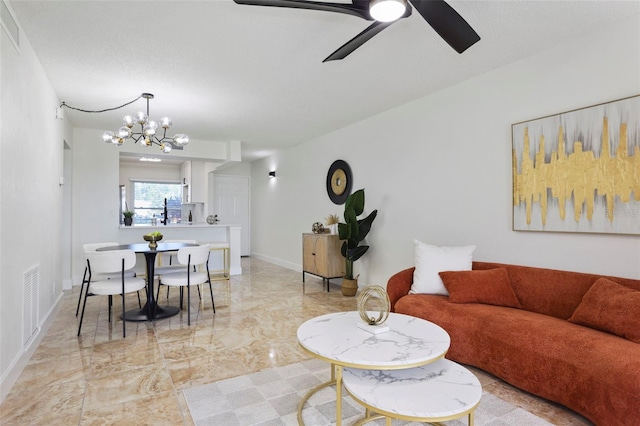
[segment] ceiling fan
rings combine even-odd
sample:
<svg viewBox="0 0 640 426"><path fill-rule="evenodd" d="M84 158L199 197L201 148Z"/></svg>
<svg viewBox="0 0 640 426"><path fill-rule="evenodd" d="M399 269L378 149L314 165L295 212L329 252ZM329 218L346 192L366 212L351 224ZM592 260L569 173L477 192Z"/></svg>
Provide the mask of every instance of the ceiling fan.
<svg viewBox="0 0 640 426"><path fill-rule="evenodd" d="M307 0L234 0L235 3L243 5L268 6L316 10L348 14L370 21L374 21L370 26L350 40L326 58L323 62L343 59L374 36L399 19L405 18L411 15L412 9L406 0L352 0L352 3L335 3ZM448 4L443 0L408 0L411 4L438 34L457 52L461 53L481 39L467 22ZM386 15L384 11L392 13Z"/></svg>

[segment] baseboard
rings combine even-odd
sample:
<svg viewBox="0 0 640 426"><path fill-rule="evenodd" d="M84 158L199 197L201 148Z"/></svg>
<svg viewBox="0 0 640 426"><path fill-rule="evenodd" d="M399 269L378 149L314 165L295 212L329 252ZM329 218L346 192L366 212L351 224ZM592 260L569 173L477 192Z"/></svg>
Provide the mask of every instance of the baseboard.
<svg viewBox="0 0 640 426"><path fill-rule="evenodd" d="M297 272L302 272L302 266L291 262L283 261L283 260L260 254L259 253L251 252L251 257L271 263Z"/></svg>
<svg viewBox="0 0 640 426"><path fill-rule="evenodd" d="M28 347L16 356L11 363L0 379L0 403L2 403L10 392L13 386L24 369L43 338L52 324L58 310L62 304L61 302L64 294L60 293L50 309L45 315L40 325L36 336L31 341Z"/></svg>

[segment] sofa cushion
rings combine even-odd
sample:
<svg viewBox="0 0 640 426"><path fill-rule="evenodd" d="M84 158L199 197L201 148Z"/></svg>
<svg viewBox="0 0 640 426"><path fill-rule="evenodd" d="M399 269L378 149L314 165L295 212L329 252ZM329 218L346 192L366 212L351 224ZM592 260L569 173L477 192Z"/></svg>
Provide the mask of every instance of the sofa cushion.
<svg viewBox="0 0 640 426"><path fill-rule="evenodd" d="M444 271L452 271L471 270L472 266L472 256L475 246L448 247L440 247L423 243L414 239L415 252L415 267L412 287L409 293L449 295L438 273Z"/></svg>
<svg viewBox="0 0 640 426"><path fill-rule="evenodd" d="M506 268L497 268L493 269L472 271L450 271L440 272L439 274L449 294L449 301L453 303L481 303L509 307L520 308L521 306L512 288Z"/></svg>
<svg viewBox="0 0 640 426"><path fill-rule="evenodd" d="M570 322L614 334L640 344L640 291L631 289L605 278L599 278L587 292L573 314L569 319Z"/></svg>

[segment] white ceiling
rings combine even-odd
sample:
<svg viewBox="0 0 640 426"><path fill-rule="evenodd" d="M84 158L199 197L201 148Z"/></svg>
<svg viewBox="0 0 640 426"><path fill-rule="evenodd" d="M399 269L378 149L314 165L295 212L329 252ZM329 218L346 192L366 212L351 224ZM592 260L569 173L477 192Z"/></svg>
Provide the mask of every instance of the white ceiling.
<svg viewBox="0 0 640 426"><path fill-rule="evenodd" d="M60 100L79 108L96 110L119 106L147 91L156 95L149 106L151 117L170 116L173 120L172 133L186 133L194 140L241 140L243 160L250 161L313 138L585 34L632 15L640 15L640 1L448 1L483 38L461 55L449 47L417 13L388 27L344 60L322 63L323 59L371 23L352 16L318 11L237 5L231 0L175 1L13 1L9 3L41 62ZM93 114L64 110L74 126L117 130L124 115L146 109L143 98L129 107L107 113Z"/></svg>

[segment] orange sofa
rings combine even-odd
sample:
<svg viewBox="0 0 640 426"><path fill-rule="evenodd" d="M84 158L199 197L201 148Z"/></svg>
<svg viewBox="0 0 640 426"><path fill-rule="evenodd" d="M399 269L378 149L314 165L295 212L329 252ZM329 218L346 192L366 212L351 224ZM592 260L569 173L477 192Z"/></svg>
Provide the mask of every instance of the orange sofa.
<svg viewBox="0 0 640 426"><path fill-rule="evenodd" d="M523 390L564 405L589 419L597 425L640 426L640 280L612 277L515 265L473 261L472 271L439 273L450 295L410 294L414 268L403 270L390 278L387 285L392 311L426 319L443 327L451 336L451 344L446 358L482 369ZM502 287L493 285L500 280Z"/></svg>

